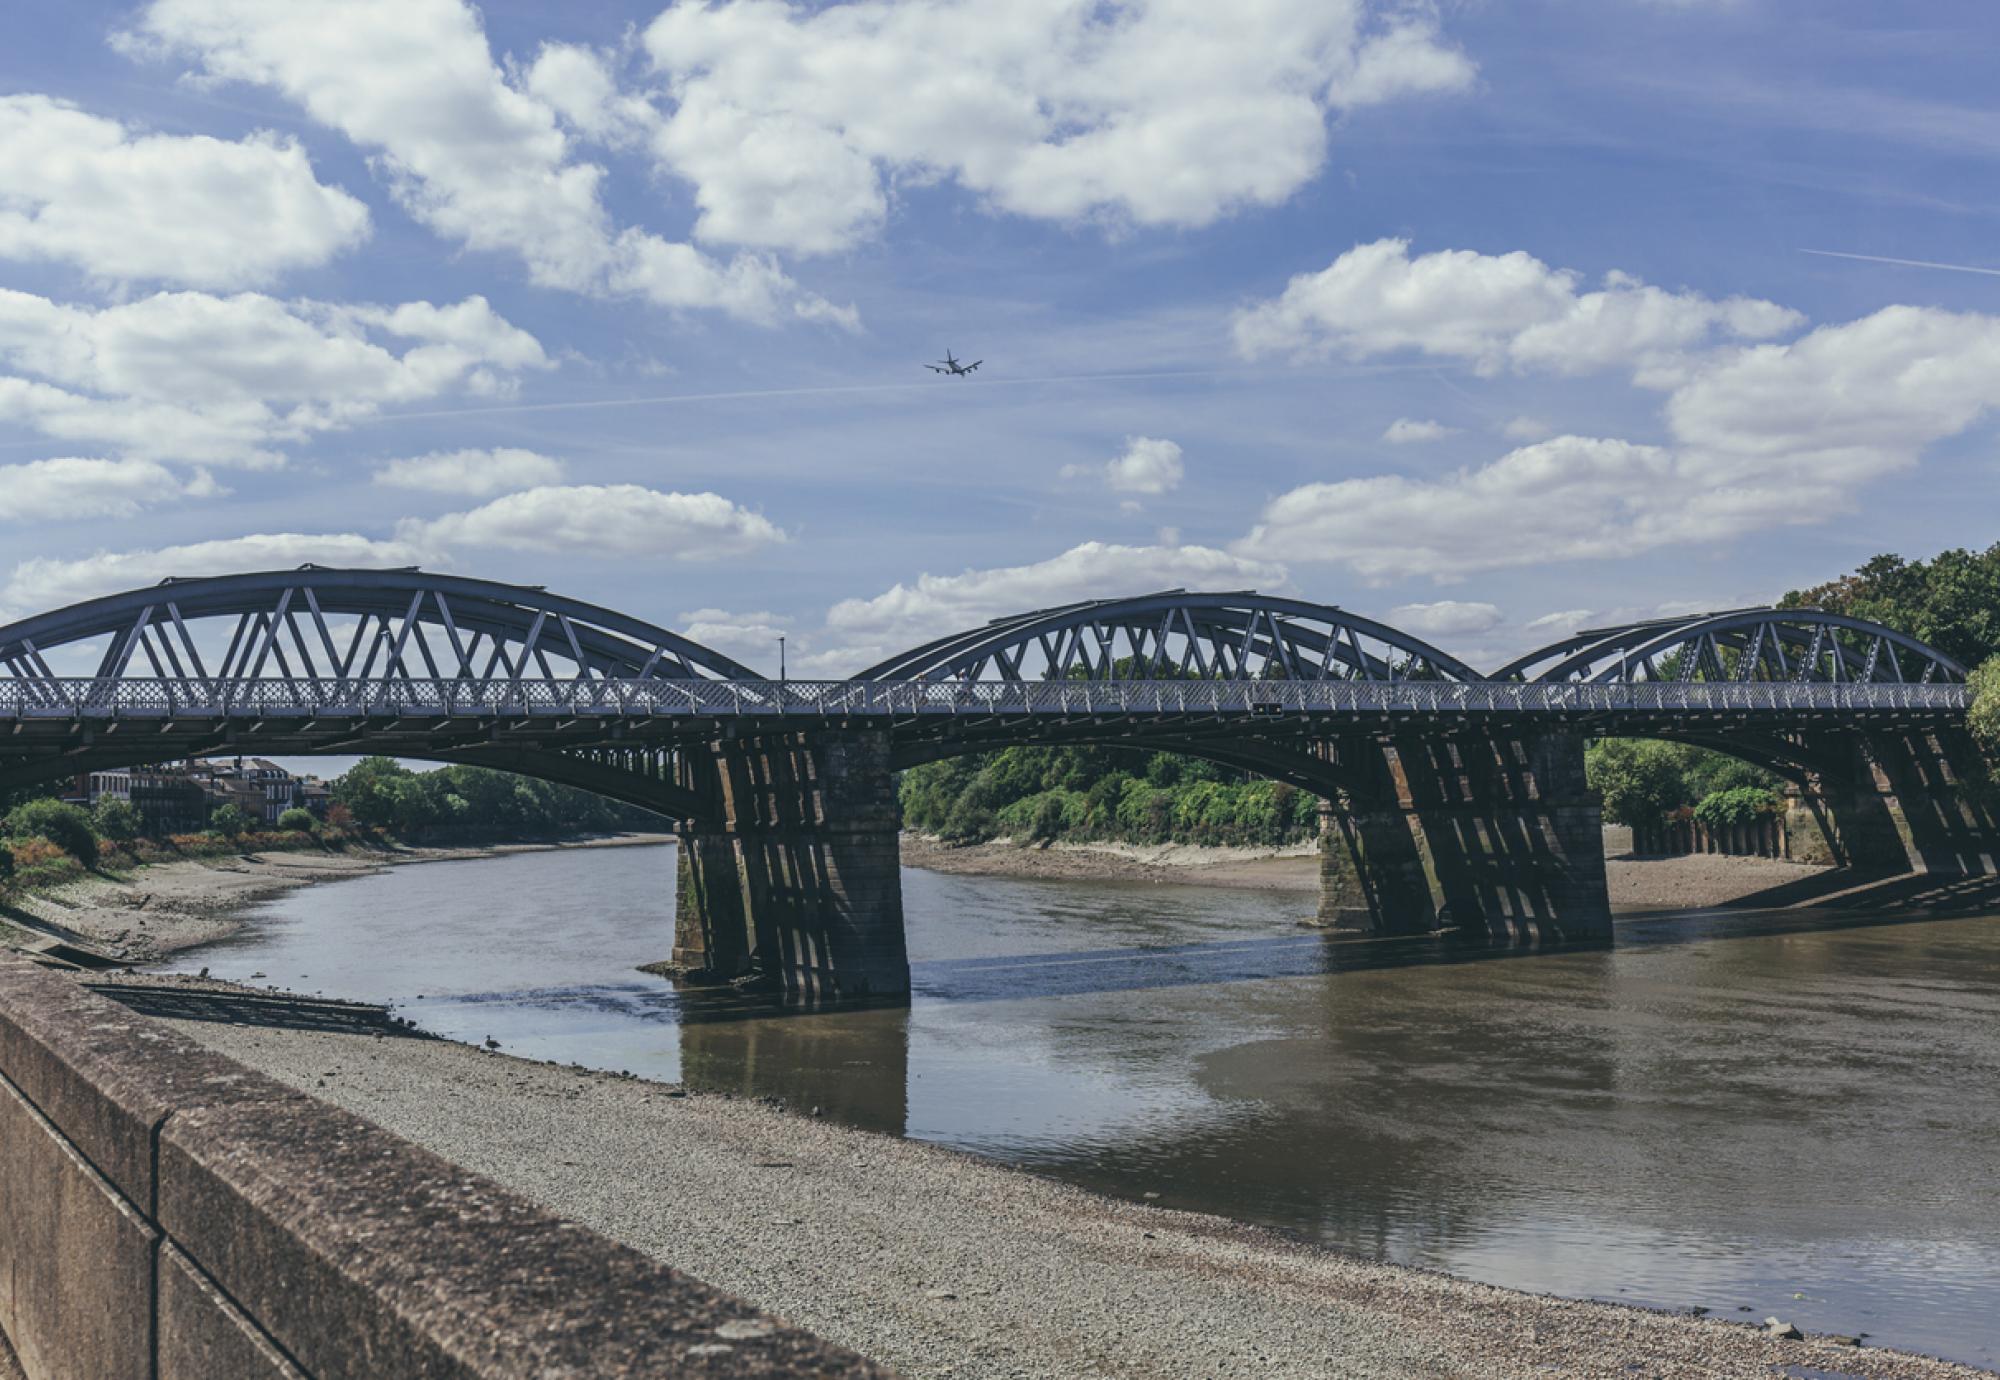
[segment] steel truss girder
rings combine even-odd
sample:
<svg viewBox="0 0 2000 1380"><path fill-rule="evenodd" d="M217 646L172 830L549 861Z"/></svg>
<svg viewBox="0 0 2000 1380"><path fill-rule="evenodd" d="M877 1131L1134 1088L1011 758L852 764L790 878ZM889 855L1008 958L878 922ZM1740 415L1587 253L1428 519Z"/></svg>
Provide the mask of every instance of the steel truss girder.
<svg viewBox="0 0 2000 1380"><path fill-rule="evenodd" d="M1038 653L1043 679L1117 679L1120 662L1127 668L1123 679L1145 680L1187 677L1240 681L1317 679L1475 681L1482 678L1468 664L1401 630L1333 606L1243 592L1197 593L1175 590L1134 598L1085 602L1018 615L935 640L861 672L860 681L1022 680L1030 655Z"/></svg>
<svg viewBox="0 0 2000 1380"><path fill-rule="evenodd" d="M1818 609L1757 608L1655 620L1579 632L1519 657L1491 674L1492 681L1631 683L1663 681L1663 663L1678 660L1676 679L1681 682L1918 684L1963 683L1967 669L1941 651L1884 625Z"/></svg>

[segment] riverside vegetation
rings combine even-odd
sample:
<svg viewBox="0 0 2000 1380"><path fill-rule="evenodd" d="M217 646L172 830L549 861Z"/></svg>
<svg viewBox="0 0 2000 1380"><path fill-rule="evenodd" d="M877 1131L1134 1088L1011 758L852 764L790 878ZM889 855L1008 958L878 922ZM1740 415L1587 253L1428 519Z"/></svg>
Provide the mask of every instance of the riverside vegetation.
<svg viewBox="0 0 2000 1380"><path fill-rule="evenodd" d="M205 831L148 837L138 813L126 802L107 798L90 811L46 795L19 799L0 818L0 896L61 885L94 872L116 872L167 861L275 851L336 851L354 847L381 847L391 842L475 844L554 839L659 828L658 816L575 788L477 767L455 765L418 773L389 757L366 757L331 783L332 803L323 821L299 807L283 811L270 829L233 803L216 807Z"/></svg>
<svg viewBox="0 0 2000 1380"><path fill-rule="evenodd" d="M978 843L1005 836L1023 843L1070 841L1279 846L1307 841L1318 834L1317 797L1285 784L1181 754L1101 747L1016 747L914 767L902 777L901 798L906 826L953 843ZM1780 602L1785 607L1818 607L1896 627L1973 667L1971 728L1990 758L2000 758L2000 542L1981 551L1947 550L1926 563L1884 554L1835 581L1788 593ZM1646 828L1683 812L1711 827L1727 827L1783 808L1781 778L1754 765L1704 749L1654 740L1610 739L1591 743L1585 752L1588 777L1611 823Z"/></svg>

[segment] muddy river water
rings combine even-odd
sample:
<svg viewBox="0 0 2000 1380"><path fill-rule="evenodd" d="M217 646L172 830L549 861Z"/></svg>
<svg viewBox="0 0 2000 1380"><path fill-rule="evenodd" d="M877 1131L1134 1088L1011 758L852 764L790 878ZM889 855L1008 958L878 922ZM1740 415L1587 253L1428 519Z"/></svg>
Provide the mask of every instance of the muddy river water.
<svg viewBox="0 0 2000 1380"><path fill-rule="evenodd" d="M665 847L552 852L406 867L280 897L235 938L182 955L175 967L392 1005L429 1031L465 1040L497 1039L508 1052L770 1097L852 1124L952 1145L1101 1190L1267 1225L1349 1251L1537 1291L1765 1317L1991 1366L2000 1365L2000 915L1936 918L1818 913L1691 915L1623 921L1614 948L1501 957L1441 953L1432 943L1343 943L1298 926L1306 896L1184 886L904 874L915 996L909 1009L777 1015L635 972L670 947L674 855Z"/></svg>

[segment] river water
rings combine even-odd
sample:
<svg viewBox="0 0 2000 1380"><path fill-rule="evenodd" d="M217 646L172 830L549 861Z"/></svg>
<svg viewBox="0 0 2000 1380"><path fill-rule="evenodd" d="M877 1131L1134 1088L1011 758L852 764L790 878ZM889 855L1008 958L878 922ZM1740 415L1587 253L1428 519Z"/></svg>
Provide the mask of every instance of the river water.
<svg viewBox="0 0 2000 1380"><path fill-rule="evenodd" d="M776 1015L633 971L670 948L674 867L670 846L549 852L408 867L282 896L234 938L180 956L176 969L390 1004L428 1030L462 1040L498 1039L508 1052L781 1099L851 1124L956 1146L1100 1190L1263 1224L1352 1252L1544 1292L1787 1320L1993 1367L2000 1356L2000 915L1930 919L1791 912L1629 920L1612 949L1499 957L1442 956L1429 942L1342 942L1299 927L1308 896L1185 886L903 875L915 993L910 1009Z"/></svg>

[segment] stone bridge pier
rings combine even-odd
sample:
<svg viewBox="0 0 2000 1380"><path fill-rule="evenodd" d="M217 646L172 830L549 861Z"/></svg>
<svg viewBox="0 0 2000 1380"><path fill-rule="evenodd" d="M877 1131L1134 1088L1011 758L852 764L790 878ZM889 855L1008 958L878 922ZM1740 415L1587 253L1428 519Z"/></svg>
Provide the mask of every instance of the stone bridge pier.
<svg viewBox="0 0 2000 1380"><path fill-rule="evenodd" d="M1322 810L1320 920L1332 926L1380 934L1422 933L1441 925L1498 942L1607 938L1611 924L1604 860L1600 801L1585 783L1582 737L1559 729L1508 734L1400 735L1391 746L1350 741L1328 745L1354 782Z"/></svg>
<svg viewBox="0 0 2000 1380"><path fill-rule="evenodd" d="M682 758L680 783L707 803L700 814L680 826L674 965L692 978L720 983L745 979L802 1000L902 1000L909 994L909 977L899 872L899 809L886 730L813 730L730 739Z"/></svg>
<svg viewBox="0 0 2000 1380"><path fill-rule="evenodd" d="M1794 858L1884 875L1915 872L1972 876L2000 874L2000 819L1986 794L1977 788L1985 770L1977 747L1963 730L1905 728L1801 735L1802 756L1813 764L1791 800L1788 828Z"/></svg>

